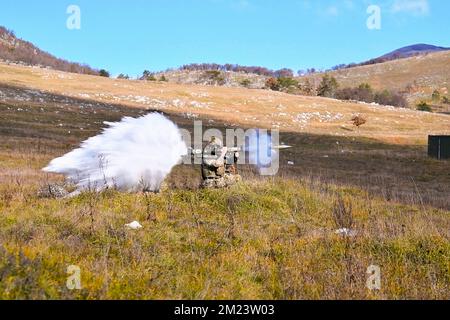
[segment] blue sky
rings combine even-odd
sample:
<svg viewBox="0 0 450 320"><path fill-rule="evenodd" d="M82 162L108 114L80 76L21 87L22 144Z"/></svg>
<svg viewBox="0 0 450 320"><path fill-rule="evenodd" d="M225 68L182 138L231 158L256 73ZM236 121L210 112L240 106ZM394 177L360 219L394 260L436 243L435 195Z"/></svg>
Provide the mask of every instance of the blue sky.
<svg viewBox="0 0 450 320"><path fill-rule="evenodd" d="M341 63L360 62L383 54L403 46L416 43L426 43L450 47L450 1L444 0L249 0L44 0L37 1L20 0L1 0L0 24L15 31L18 36L57 56L73 61L87 63L93 67L109 69L112 74L127 73L133 76L140 74L145 69L156 71L193 62L237 63L243 65L258 65L276 69L287 67L296 70L312 67L328 68ZM65 26L69 16L66 12L68 5L78 5L81 10L81 30L70 30ZM381 30L369 30L365 24L369 16L366 11L369 5L378 5L381 10Z"/></svg>

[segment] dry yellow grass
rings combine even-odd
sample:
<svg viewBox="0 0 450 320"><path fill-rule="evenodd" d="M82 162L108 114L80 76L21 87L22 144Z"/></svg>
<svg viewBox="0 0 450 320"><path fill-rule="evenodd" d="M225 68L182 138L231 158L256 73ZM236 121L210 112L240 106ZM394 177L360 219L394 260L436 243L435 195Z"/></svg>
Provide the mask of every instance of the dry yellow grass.
<svg viewBox="0 0 450 320"><path fill-rule="evenodd" d="M367 106L316 98L297 97L273 92L121 81L12 66L0 66L0 84L34 88L34 98L29 101L27 90L1 87L0 118L0 299L449 299L450 260L449 207L445 192L450 184L447 163L426 158L423 146L393 146L362 138L337 138L329 135L338 130L347 135L375 137L397 143L423 141L427 130L445 131L447 117L386 109L372 109ZM325 107L346 116L333 122L321 122L317 118L302 130L301 123L292 124L292 131L281 134L287 143L297 146L290 151L296 160L295 166L284 166L278 178L263 180L247 174L246 182L225 190L190 190L185 183L199 178L199 172L193 167L178 166L169 179L171 188L158 195L126 194L110 191L99 195L87 193L73 199L43 199L38 196L38 189L47 183L61 181L62 177L46 175L39 170L51 159L73 148L86 138L100 132L103 120L116 120L125 115L138 116L144 107L154 109L158 104L163 110L181 113L195 112L202 116L246 125L272 126L271 112L297 113L322 112ZM371 264L381 267L382 286L378 292L366 288L367 269ZM82 289L71 291L66 286L69 265L80 266ZM349 115L362 110L370 123L355 131L341 130L340 125L351 126ZM322 179L307 179L293 173L309 168L317 173L329 171ZM336 212L336 201L340 197L353 208L338 216ZM84 106L91 100L128 105L134 108L104 105ZM356 234L350 237L335 234L337 228L350 227ZM140 221L144 228L140 230L127 230L124 225L134 220ZM379 187L380 192L368 192L357 185L357 181ZM176 107L176 99L197 102L202 108L187 105ZM179 116L174 121L188 128L193 123ZM147 106L144 97L161 101ZM126 99L139 95L144 103ZM303 135L298 132L317 132L325 135ZM58 95L43 96L41 91L51 91ZM401 188L408 178L413 185ZM350 176L346 183L341 182L343 176ZM286 110L276 111L280 103Z"/></svg>
<svg viewBox="0 0 450 320"><path fill-rule="evenodd" d="M385 142L400 144L424 144L428 134L450 134L450 116L433 114L389 107L347 102L323 98L298 96L263 90L251 90L240 88L211 87L165 83L108 79L99 77L65 73L46 69L0 64L0 84L12 85L88 100L111 103L140 108L187 114L221 121L227 124L249 127L278 128L283 131L333 135L338 136L360 136L378 139ZM362 114L369 122L360 130L347 130L352 128L351 120L355 114Z"/></svg>
<svg viewBox="0 0 450 320"><path fill-rule="evenodd" d="M407 92L408 99L412 102L425 97L430 98L433 91L438 90L445 95L449 94L450 90L450 52L446 51L391 61L379 64L363 66L346 69L330 72L338 81L341 87L355 87L363 83L369 83L375 90L385 90L404 91L408 86L412 86L410 92ZM305 77L318 84L322 77L322 73Z"/></svg>
<svg viewBox="0 0 450 320"><path fill-rule="evenodd" d="M386 203L383 199L372 197L356 188L341 188L311 181L302 182L284 179L246 183L226 190L175 190L152 196L147 206L145 196L107 192L101 195L85 194L70 200L39 199L36 195L36 182L17 184L13 175L10 181L0 184L0 211L0 299L449 299L450 257L448 212L432 209L421 210L413 206ZM335 230L344 226L333 218L333 207L337 194L352 203L352 229L358 233L352 238L336 234ZM371 264L381 267L381 290L370 291L366 286L367 269ZM70 264L80 267L82 289L71 291L66 288L67 268ZM137 231L129 230L123 226L133 220L139 220L145 228ZM41 174L41 181L47 178Z"/></svg>

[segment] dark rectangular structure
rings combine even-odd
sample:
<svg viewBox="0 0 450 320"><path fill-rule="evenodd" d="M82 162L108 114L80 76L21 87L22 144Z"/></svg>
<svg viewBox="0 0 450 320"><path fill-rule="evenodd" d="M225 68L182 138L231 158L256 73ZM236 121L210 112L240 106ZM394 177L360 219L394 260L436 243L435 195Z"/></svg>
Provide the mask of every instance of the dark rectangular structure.
<svg viewBox="0 0 450 320"><path fill-rule="evenodd" d="M450 136L429 136L429 141L428 152L429 156L440 160L446 159L450 159Z"/></svg>

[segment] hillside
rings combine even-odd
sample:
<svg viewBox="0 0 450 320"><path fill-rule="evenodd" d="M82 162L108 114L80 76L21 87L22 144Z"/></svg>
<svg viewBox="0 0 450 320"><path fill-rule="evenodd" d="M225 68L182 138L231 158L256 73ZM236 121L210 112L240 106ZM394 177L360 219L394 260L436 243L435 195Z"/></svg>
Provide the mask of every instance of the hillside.
<svg viewBox="0 0 450 320"><path fill-rule="evenodd" d="M387 90L398 93L405 97L410 108L415 109L417 104L422 101L429 103L435 111L450 113L450 104L432 100L432 94L436 91L443 97L449 95L450 83L450 52L447 48L425 45L413 45L396 50L379 58L373 60L369 63L363 63L356 66L325 72L336 77L341 88L354 88L363 83L368 83L378 91ZM233 87L243 87L251 89L266 89L266 82L271 76L250 73L218 70L187 70L181 69L155 73L155 79L164 79L172 83ZM296 78L302 86L311 87L313 93L318 88L324 73L315 73Z"/></svg>
<svg viewBox="0 0 450 320"><path fill-rule="evenodd" d="M193 118L201 117L235 126L273 128L277 128L286 132L302 132L347 137L363 136L390 143L405 143L410 144L425 143L428 134L439 134L450 133L450 117L443 115L433 114L370 104L346 102L324 98L299 96L264 90L249 90L242 88L233 88L190 85L181 85L172 83L129 80L121 80L67 73L51 70L0 64L0 84L17 86L27 88L17 97L12 97L3 92L2 100L20 99L26 101L30 101L42 99L40 91L89 101L116 104L150 110L158 110L180 114ZM351 118L357 114L363 114L369 122L361 130L352 129Z"/></svg>
<svg viewBox="0 0 450 320"><path fill-rule="evenodd" d="M362 83L368 83L374 88L378 90L393 90L404 93L411 105L415 105L418 101L430 99L434 90L439 90L442 95L448 95L450 91L450 51L439 52L416 56L408 58L390 61L378 64L362 66L334 71L328 72L337 79L341 87L356 87ZM319 84L323 74L312 74L299 79L304 82L308 79L317 85Z"/></svg>
<svg viewBox="0 0 450 320"><path fill-rule="evenodd" d="M41 50L31 43L18 38L15 36L14 32L10 31L0 25L0 60L10 63L17 63L27 65L46 67L52 68L57 70L76 73L97 75L98 71L91 68L89 66L71 62L57 58L50 54Z"/></svg>
<svg viewBox="0 0 450 320"><path fill-rule="evenodd" d="M387 60L391 60L407 58L414 56L444 51L449 51L450 48L436 46L432 45L424 44L417 44L408 46L395 50L374 60L380 60L384 62Z"/></svg>

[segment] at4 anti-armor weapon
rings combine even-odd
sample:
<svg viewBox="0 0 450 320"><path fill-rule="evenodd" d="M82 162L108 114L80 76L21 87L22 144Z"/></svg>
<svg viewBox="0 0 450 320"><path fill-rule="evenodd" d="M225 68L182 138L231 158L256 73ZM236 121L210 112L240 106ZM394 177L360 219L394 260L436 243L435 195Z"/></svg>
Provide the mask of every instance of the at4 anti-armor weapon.
<svg viewBox="0 0 450 320"><path fill-rule="evenodd" d="M189 148L190 152L192 156L202 156L203 154L203 150L201 149L197 149ZM227 152L244 152L246 148L242 147L233 147L231 148L227 148ZM283 150L287 149L292 148L292 146L284 145L277 145L279 146L275 146L269 147L273 150Z"/></svg>

